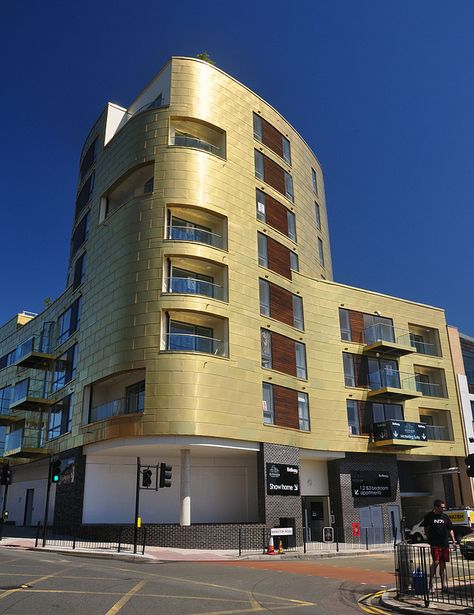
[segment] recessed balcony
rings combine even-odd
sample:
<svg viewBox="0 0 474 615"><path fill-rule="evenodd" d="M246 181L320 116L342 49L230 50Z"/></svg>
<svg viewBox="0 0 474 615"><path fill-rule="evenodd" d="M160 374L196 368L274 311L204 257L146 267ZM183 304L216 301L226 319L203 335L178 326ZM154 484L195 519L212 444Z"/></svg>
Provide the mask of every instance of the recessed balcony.
<svg viewBox="0 0 474 615"><path fill-rule="evenodd" d="M44 429L42 425L37 427L25 427L12 431L6 435L4 453L4 457L10 457L29 458L33 459L42 457L47 455L48 451L44 447Z"/></svg>
<svg viewBox="0 0 474 615"><path fill-rule="evenodd" d="M27 378L17 383L13 388L10 404L10 410L27 410L35 412L42 412L53 406L56 400L48 398L47 393L47 381L44 379Z"/></svg>
<svg viewBox="0 0 474 615"><path fill-rule="evenodd" d="M368 375L369 390L367 394L368 399L372 400L383 399L388 399L401 401L414 398L421 397L422 394L417 390L417 383L413 374L404 373L392 368L387 368L374 371L370 371Z"/></svg>
<svg viewBox="0 0 474 615"><path fill-rule="evenodd" d="M5 404L6 405L0 405L0 426L8 426L13 424L23 419L23 417L11 412L9 406Z"/></svg>
<svg viewBox="0 0 474 615"><path fill-rule="evenodd" d="M224 291L223 286L210 281L191 277L172 277L167 279L167 292L181 294L191 294L203 296L221 300L224 300Z"/></svg>
<svg viewBox="0 0 474 615"><path fill-rule="evenodd" d="M226 340L212 337L211 335L201 335L190 333L173 332L165 334L166 342L166 350L170 351L187 352L193 352L209 354L224 357L228 355Z"/></svg>
<svg viewBox="0 0 474 615"><path fill-rule="evenodd" d="M41 369L45 370L51 368L51 363L54 359L54 356L51 352L51 340L42 336L33 336L17 347L15 357L15 365L19 367L35 369Z"/></svg>
<svg viewBox="0 0 474 615"><path fill-rule="evenodd" d="M226 133L221 129L206 122L193 118L176 118L171 118L170 125L170 145L195 149L210 153L222 158L226 158Z"/></svg>
<svg viewBox="0 0 474 615"><path fill-rule="evenodd" d="M178 224L176 220L173 226L168 227L167 239L179 241L188 241L205 244L213 247L224 248L224 244L222 235L215 233L208 229L190 223L186 224Z"/></svg>
<svg viewBox="0 0 474 615"><path fill-rule="evenodd" d="M368 327L364 328L364 334L363 338L365 344L363 352L368 353L373 353L377 352L384 355L401 356L412 353L417 351L411 341L410 331L396 328L391 325L384 323L377 323Z"/></svg>
<svg viewBox="0 0 474 615"><path fill-rule="evenodd" d="M373 442L374 446L400 446L409 448L422 446L426 445L429 440L425 423L416 423L391 419L383 422L374 423L372 428Z"/></svg>

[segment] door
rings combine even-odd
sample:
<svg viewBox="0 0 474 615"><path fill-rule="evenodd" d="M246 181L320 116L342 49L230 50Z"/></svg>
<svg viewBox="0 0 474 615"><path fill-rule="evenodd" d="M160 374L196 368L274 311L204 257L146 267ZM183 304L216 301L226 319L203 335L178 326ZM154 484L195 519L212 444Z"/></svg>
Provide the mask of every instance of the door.
<svg viewBox="0 0 474 615"><path fill-rule="evenodd" d="M361 542L367 540L369 544L377 544L384 543L383 515L381 506L368 506L360 509Z"/></svg>
<svg viewBox="0 0 474 615"><path fill-rule="evenodd" d="M401 540L401 524L400 509L398 505L391 505L387 507L390 530L391 528L391 535L397 542Z"/></svg>
<svg viewBox="0 0 474 615"><path fill-rule="evenodd" d="M31 526L32 524L33 501L34 497L34 489L27 489L26 493L25 508L24 521L23 526Z"/></svg>
<svg viewBox="0 0 474 615"><path fill-rule="evenodd" d="M309 542L318 542L322 541L322 528L330 525L329 512L329 496L306 496L302 498L303 510L303 524L306 529L306 540Z"/></svg>

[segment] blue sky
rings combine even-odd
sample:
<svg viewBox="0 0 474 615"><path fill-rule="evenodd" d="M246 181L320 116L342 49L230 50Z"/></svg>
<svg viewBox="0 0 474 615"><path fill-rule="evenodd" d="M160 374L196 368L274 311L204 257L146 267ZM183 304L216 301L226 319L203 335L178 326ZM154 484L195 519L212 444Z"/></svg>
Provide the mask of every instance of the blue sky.
<svg viewBox="0 0 474 615"><path fill-rule="evenodd" d="M446 308L448 322L473 336L474 134L473 110L474 94L474 3L469 0L325 0L213 2L182 0L178 3L149 1L82 2L28 1L4 5L0 27L0 49L2 60L2 145L0 149L2 181L1 217L0 324L22 310L41 311L44 298L57 296L64 288L80 150L90 127L108 100L127 106L172 54L193 56L206 49L221 67L270 102L296 127L316 153L324 169L335 281Z"/></svg>

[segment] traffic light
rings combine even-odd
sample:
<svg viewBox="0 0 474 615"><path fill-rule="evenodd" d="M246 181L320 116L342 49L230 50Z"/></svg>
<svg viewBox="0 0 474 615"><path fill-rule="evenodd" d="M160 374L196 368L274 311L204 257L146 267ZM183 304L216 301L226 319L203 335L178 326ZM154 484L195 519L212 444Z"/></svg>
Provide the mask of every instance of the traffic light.
<svg viewBox="0 0 474 615"><path fill-rule="evenodd" d="M474 477L474 453L470 453L465 459L466 469L467 476Z"/></svg>
<svg viewBox="0 0 474 615"><path fill-rule="evenodd" d="M50 474L51 483L56 484L58 483L61 477L61 461L62 460L58 459L51 463L51 476Z"/></svg>
<svg viewBox="0 0 474 615"><path fill-rule="evenodd" d="M160 472L159 487L162 488L167 487L171 487L172 477L172 466L165 463L160 463Z"/></svg>
<svg viewBox="0 0 474 615"><path fill-rule="evenodd" d="M11 468L9 464L3 464L2 469L0 477L0 484L5 485L10 485L12 482L12 472Z"/></svg>
<svg viewBox="0 0 474 615"><path fill-rule="evenodd" d="M151 487L152 483L152 470L148 468L143 470L142 475L142 486L146 488L147 488Z"/></svg>

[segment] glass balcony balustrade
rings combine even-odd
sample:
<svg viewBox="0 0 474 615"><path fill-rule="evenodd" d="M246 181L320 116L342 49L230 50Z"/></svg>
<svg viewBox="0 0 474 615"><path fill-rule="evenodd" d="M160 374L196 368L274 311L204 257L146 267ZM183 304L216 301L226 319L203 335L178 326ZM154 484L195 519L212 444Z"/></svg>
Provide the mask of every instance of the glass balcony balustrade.
<svg viewBox="0 0 474 615"><path fill-rule="evenodd" d="M25 427L13 431L7 434L5 440L4 456L13 455L28 457L32 455L41 455L45 439L45 432L44 425L36 427Z"/></svg>
<svg viewBox="0 0 474 615"><path fill-rule="evenodd" d="M384 351L399 356L415 352L415 348L411 340L409 331L393 327L393 325L386 323L377 323L364 328L364 341L368 351L375 351L379 348Z"/></svg>
<svg viewBox="0 0 474 615"><path fill-rule="evenodd" d="M373 371L369 371L368 378L369 390L369 397L373 397L378 394L385 395L388 388L389 390L389 396L398 396L406 398L415 397L419 396L416 380L414 374L405 373L393 368L387 367L382 369Z"/></svg>
<svg viewBox="0 0 474 615"><path fill-rule="evenodd" d="M23 367L40 368L42 365L47 366L49 361L53 360L52 351L52 338L44 335L33 336L17 347L15 354L15 365Z"/></svg>
<svg viewBox="0 0 474 615"><path fill-rule="evenodd" d="M227 342L223 340L205 336L185 333L170 333L166 335L166 351L196 352L210 354L223 357L228 356Z"/></svg>
<svg viewBox="0 0 474 615"><path fill-rule="evenodd" d="M10 409L27 409L33 411L41 411L54 404L54 400L48 399L47 388L47 383L45 379L27 378L15 384L12 391L10 403Z"/></svg>
<svg viewBox="0 0 474 615"><path fill-rule="evenodd" d="M111 400L90 408L89 423L95 422L115 417L139 412L143 412L143 398L138 399L120 398L119 399Z"/></svg>
<svg viewBox="0 0 474 615"><path fill-rule="evenodd" d="M222 286L208 281L194 278L176 277L170 277L167 281L167 292L174 293L201 295L212 298L222 300L224 299Z"/></svg>
<svg viewBox="0 0 474 615"><path fill-rule="evenodd" d="M174 145L187 147L197 149L211 153L216 155L222 158L224 157L224 153L222 148L203 140L188 134L176 132L175 136Z"/></svg>
<svg viewBox="0 0 474 615"><path fill-rule="evenodd" d="M420 392L423 396L436 397L445 397L443 388L441 384L421 381L416 378L416 390Z"/></svg>
<svg viewBox="0 0 474 615"><path fill-rule="evenodd" d="M429 440L450 440L450 434L448 428L445 426L440 426L430 425L426 424L426 430L427 436Z"/></svg>
<svg viewBox="0 0 474 615"><path fill-rule="evenodd" d="M205 244L214 247L224 249L224 244L222 236L207 230L198 228L175 225L168 227L167 239L182 241L188 241Z"/></svg>
<svg viewBox="0 0 474 615"><path fill-rule="evenodd" d="M437 344L412 339L410 343L415 348L418 353L427 355L432 356L438 356L440 355Z"/></svg>

